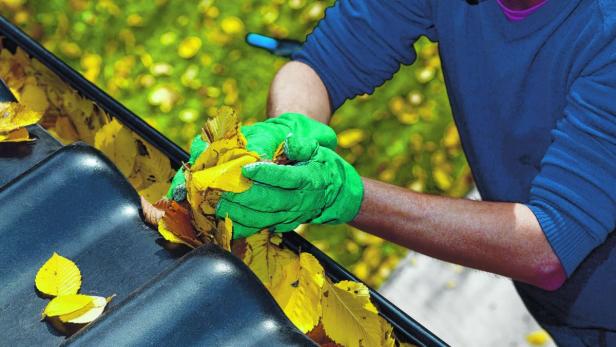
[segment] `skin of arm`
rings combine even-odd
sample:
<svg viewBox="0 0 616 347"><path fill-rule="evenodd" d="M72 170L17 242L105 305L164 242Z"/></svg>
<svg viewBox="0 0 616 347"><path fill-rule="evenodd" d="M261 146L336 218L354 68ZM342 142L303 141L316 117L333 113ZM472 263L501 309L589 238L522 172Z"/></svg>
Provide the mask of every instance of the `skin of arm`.
<svg viewBox="0 0 616 347"><path fill-rule="evenodd" d="M566 274L548 242L534 214L524 204L465 200L422 194L363 177L364 195L359 213L351 224L360 229L424 254L443 260L509 277L548 290L556 290L566 281ZM272 83L268 103L268 114L272 117L285 112L302 113L326 124L332 116L326 87L313 69L300 62L290 62L281 68Z"/></svg>

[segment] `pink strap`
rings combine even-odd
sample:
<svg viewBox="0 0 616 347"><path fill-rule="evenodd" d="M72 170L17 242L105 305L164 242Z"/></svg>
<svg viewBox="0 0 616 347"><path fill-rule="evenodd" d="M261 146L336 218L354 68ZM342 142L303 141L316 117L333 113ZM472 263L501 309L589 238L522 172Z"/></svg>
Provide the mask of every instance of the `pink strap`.
<svg viewBox="0 0 616 347"><path fill-rule="evenodd" d="M542 0L538 2L538 3L527 9L521 10L514 10L509 8L503 4L502 0L497 0L497 2L503 11L506 17L511 21L519 21L524 19L530 15L535 12L545 4L549 0Z"/></svg>

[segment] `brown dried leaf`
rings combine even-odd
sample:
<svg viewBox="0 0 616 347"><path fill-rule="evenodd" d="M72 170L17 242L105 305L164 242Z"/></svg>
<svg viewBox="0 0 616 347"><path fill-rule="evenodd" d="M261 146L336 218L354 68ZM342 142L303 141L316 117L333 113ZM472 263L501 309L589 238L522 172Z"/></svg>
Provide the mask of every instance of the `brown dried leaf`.
<svg viewBox="0 0 616 347"><path fill-rule="evenodd" d="M204 243L198 238L192 225L189 210L185 207L175 201L171 200L169 204L165 208L163 217L161 219L164 223L167 229L180 239L190 246L196 248Z"/></svg>

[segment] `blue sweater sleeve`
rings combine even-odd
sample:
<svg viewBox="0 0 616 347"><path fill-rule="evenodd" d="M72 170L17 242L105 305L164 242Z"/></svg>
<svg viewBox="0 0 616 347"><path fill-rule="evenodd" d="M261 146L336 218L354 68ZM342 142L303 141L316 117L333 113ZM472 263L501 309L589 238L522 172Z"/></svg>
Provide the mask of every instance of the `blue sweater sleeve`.
<svg viewBox="0 0 616 347"><path fill-rule="evenodd" d="M541 162L541 169L531 186L529 206L537 218L548 240L569 276L592 250L603 242L616 226L616 57L606 54L594 59L589 72L580 77L572 84L565 108L565 114L552 132L553 141Z"/></svg>
<svg viewBox="0 0 616 347"><path fill-rule="evenodd" d="M388 80L399 68L401 64L411 64L417 57L412 46L419 36L425 35L435 42L436 34L431 18L430 0L338 0L333 7L326 10L325 17L308 37L302 49L293 55L293 59L307 64L315 70L327 88L333 111L346 100L363 93L372 93L376 87Z"/></svg>

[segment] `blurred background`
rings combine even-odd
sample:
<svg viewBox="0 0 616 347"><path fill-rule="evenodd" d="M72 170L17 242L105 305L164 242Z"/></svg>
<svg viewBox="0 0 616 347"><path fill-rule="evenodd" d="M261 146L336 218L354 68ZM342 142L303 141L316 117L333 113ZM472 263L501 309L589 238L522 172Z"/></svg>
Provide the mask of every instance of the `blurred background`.
<svg viewBox="0 0 616 347"><path fill-rule="evenodd" d="M243 41L247 32L255 32L279 38L304 39L334 1L294 0L244 0L240 1L206 0L97 0L0 0L0 13L19 26L48 49L185 149L211 112L221 105L234 107L245 124L265 119L267 89L276 71L287 60L249 46ZM415 44L418 55L417 63L402 68L391 81L371 95L363 95L348 102L335 113L331 124L339 135L339 153L356 167L360 174L417 191L459 197L467 196L472 187L472 180L452 118L446 94L436 45L423 39ZM304 236L371 286L378 288L389 279L382 290L388 298L454 345L482 346L544 344L547 339L527 313L508 280L433 260L417 254L409 254L402 248L347 226L309 226L302 229Z"/></svg>

